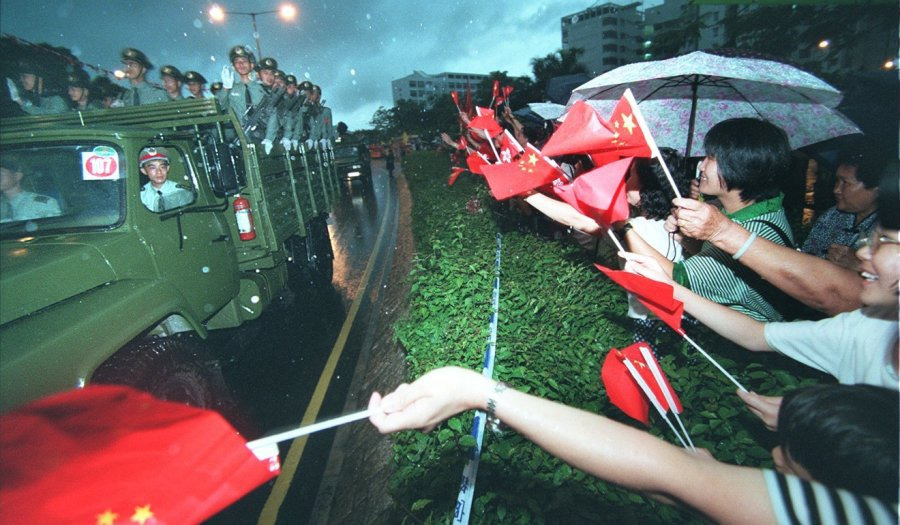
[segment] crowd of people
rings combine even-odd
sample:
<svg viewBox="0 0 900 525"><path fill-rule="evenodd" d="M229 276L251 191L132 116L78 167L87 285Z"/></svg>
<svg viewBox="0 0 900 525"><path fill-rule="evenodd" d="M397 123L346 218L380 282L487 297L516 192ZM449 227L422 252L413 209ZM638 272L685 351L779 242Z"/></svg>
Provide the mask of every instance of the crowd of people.
<svg viewBox="0 0 900 525"><path fill-rule="evenodd" d="M565 202L546 186L520 194L517 198L558 223L602 239L611 231L625 246L618 254L625 270L669 284L689 317L750 351L774 351L833 376L836 382L789 391L782 397L738 390L748 409L777 434L780 445L772 451L776 471L728 465L667 443L615 421L517 391L472 371L451 367L434 370L384 396L374 393L370 401L371 420L381 432L432 428L445 419L470 408L486 411L561 459L603 479L689 505L717 521L739 523L896 523L898 492L898 360L898 280L900 276L900 199L897 161L870 147L865 139L846 141L836 162L835 206L819 216L802 246L798 244L784 210L781 183L789 179L793 153L783 130L768 122L751 118L723 120L705 133L705 152L692 181L678 152L662 149L657 158L634 158L624 184L631 217L609 224ZM499 153L508 146L504 134L540 145L540 138L530 137L505 105L490 114L502 132L488 133L483 122L472 128L473 117L462 112L459 141L444 133L443 142L464 157L478 153L484 162L504 162ZM629 302L629 316L634 319L634 340L653 344L662 324L637 301ZM557 157L563 185L595 168L596 155ZM670 168L672 180L667 180L662 163Z"/></svg>
<svg viewBox="0 0 900 525"><path fill-rule="evenodd" d="M124 78L129 84L127 89L112 82L104 74L93 79L81 68L70 70L66 80L66 96L55 94L44 84L40 69L34 61L23 60L18 63L17 78L6 78L9 99L15 104L21 114L34 115L56 114L71 111L85 111L127 106L138 106L194 98L216 98L223 109L233 109L251 140L261 142L267 154L278 141L286 149L299 150L301 143L307 148L329 148L336 137L330 108L324 105L321 88L307 80L301 81L279 69L277 60L267 57L257 60L253 53L243 46L234 46L229 52L230 66L223 67L220 81L208 85L207 79L197 71L181 71L178 67L168 64L159 68L159 83L151 82L150 73L155 67L143 52L134 48L125 48L121 54Z"/></svg>

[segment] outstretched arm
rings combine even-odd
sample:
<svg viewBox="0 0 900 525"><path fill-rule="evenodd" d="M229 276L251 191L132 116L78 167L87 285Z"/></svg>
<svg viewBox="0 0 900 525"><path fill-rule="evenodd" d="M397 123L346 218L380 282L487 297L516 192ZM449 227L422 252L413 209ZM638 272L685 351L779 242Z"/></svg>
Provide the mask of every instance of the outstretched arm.
<svg viewBox="0 0 900 525"><path fill-rule="evenodd" d="M494 381L470 370L448 367L431 371L410 385L403 385L383 398L374 392L368 406L375 411L369 420L383 433L416 428L429 430L445 419L468 409L486 409L489 399L493 400L495 414L507 425L548 452L564 461L597 477L634 489L675 498L699 510L720 523L774 523L774 513L761 471L720 463L673 446L644 432L597 415L510 389L498 392Z"/></svg>
<svg viewBox="0 0 900 525"><path fill-rule="evenodd" d="M808 306L831 315L856 309L861 306L859 298L862 281L855 272L826 260L785 247L762 238L756 238L739 258L740 262L780 289ZM683 234L700 239L705 239L728 254L735 255L749 239L751 234L741 226L728 219L712 206L692 199L674 199L673 204L677 206L678 224Z"/></svg>
<svg viewBox="0 0 900 525"><path fill-rule="evenodd" d="M567 203L550 197L538 192L536 192L525 197L525 201L551 219L562 224L566 225L588 234L595 235L602 232L601 226L591 218L584 215Z"/></svg>

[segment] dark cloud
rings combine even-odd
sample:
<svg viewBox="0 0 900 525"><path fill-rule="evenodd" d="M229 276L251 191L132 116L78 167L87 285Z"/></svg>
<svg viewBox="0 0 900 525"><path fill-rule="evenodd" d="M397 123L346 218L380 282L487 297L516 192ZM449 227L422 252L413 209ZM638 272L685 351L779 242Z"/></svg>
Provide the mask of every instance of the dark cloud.
<svg viewBox="0 0 900 525"><path fill-rule="evenodd" d="M274 13L256 16L264 55L276 57L283 70L322 85L323 93L337 120L344 120L353 129L367 127L373 112L380 106L392 106L390 81L418 70L433 74L445 71L484 73L500 69L514 75L530 74L529 59L550 53L561 47L559 18L586 8L592 2L569 0L513 3L466 0L438 2L415 0L337 0L330 2L307 2L296 0L299 15L295 23L282 22ZM129 45L143 50L157 67L170 62L182 70L195 69L212 81L218 79L229 48L240 43L255 47L250 16L231 15L224 24L212 24L206 12L210 3L198 1L156 0L152 2L126 0L108 1L86 0L45 1L3 0L0 4L0 31L29 40L71 48L82 61L111 70L119 67L119 51ZM280 0L220 1L221 6L235 11L258 12L277 9Z"/></svg>

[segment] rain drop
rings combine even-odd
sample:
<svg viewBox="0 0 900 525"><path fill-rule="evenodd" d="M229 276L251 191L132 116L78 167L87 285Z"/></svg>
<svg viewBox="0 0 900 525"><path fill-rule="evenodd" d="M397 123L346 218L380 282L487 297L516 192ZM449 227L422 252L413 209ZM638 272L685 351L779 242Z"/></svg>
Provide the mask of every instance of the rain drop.
<svg viewBox="0 0 900 525"><path fill-rule="evenodd" d="M353 86L357 85L357 83L356 79L353 79L351 82Z"/></svg>
<svg viewBox="0 0 900 525"><path fill-rule="evenodd" d="M201 29L202 27L202 21L199 19L194 19L193 24L193 26L197 29Z"/></svg>
<svg viewBox="0 0 900 525"><path fill-rule="evenodd" d="M201 272L205 274L209 273L210 269L208 266L204 266L203 268L202 266Z"/></svg>
<svg viewBox="0 0 900 525"><path fill-rule="evenodd" d="M351 68L350 71L351 76L355 76L356 75L356 71L355 68Z"/></svg>
<svg viewBox="0 0 900 525"><path fill-rule="evenodd" d="M367 13L366 15L366 19L369 20L371 20L371 14Z"/></svg>

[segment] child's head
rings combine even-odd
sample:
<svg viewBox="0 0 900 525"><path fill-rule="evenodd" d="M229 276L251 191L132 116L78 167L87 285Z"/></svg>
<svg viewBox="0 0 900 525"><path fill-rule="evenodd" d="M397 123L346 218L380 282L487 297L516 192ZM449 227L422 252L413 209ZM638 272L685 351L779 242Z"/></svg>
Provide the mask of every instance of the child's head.
<svg viewBox="0 0 900 525"><path fill-rule="evenodd" d="M664 219L668 216L672 206L671 202L675 194L658 160L654 159L637 158L633 162L626 181L626 194L629 204L637 209L639 215L652 219ZM689 190L690 182L684 171L684 160L675 150L668 148L661 148L660 153L682 195L687 195Z"/></svg>
<svg viewBox="0 0 900 525"><path fill-rule="evenodd" d="M876 496L887 501L896 501L898 488L898 434L900 430L900 403L897 391L870 385L817 385L792 391L785 395L778 415L778 438L781 445L772 451L778 469L821 482L832 487L843 488L859 494Z"/></svg>

